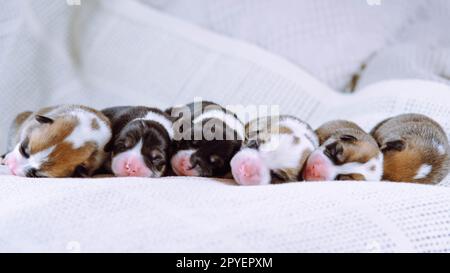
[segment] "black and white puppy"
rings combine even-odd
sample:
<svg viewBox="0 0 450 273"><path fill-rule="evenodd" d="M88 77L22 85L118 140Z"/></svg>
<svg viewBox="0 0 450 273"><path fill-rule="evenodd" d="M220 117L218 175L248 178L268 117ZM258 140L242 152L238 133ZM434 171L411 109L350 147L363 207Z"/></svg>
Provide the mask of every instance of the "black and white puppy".
<svg viewBox="0 0 450 273"><path fill-rule="evenodd" d="M198 101L185 106L169 108L165 113L170 113L171 117L177 119L174 123L174 145L176 152L171 160L172 168L176 175L183 176L223 177L230 173L230 162L232 158L241 148L245 135L245 131L244 124L239 120L235 114L223 107L215 103L204 101Z"/></svg>
<svg viewBox="0 0 450 273"><path fill-rule="evenodd" d="M112 139L105 149L111 153L111 160L106 164L106 168L112 171L114 175L124 177L128 176L147 177L160 177L166 174L171 155L173 134L172 121L165 113L158 109L141 106L137 107L124 106L109 108L102 111L110 120L112 125L113 135Z"/></svg>

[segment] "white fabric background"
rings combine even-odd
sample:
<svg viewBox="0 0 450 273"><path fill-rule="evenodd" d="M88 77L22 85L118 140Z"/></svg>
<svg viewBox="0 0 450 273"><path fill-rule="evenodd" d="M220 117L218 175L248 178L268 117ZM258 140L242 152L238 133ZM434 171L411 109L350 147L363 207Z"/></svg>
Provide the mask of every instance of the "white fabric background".
<svg viewBox="0 0 450 273"><path fill-rule="evenodd" d="M373 69L364 74L364 79L359 87L385 79L408 78L412 77L450 83L450 32L444 27L450 25L450 0L380 0L381 5L369 5L366 0L216 0L139 0L152 6L220 33L254 43L270 51L280 55L301 66L336 90L345 90L353 75L358 72L362 63L368 62L369 66L374 62Z"/></svg>
<svg viewBox="0 0 450 273"><path fill-rule="evenodd" d="M394 183L350 183L342 182L320 183L299 183L262 187L239 187L222 182L205 179L169 178L163 180L151 179L79 180L28 182L18 178L10 177L2 179L0 206L0 251L101 252L140 252L304 252L450 252L449 222L450 188L415 186L411 187Z"/></svg>
<svg viewBox="0 0 450 273"><path fill-rule="evenodd" d="M0 251L205 251L294 252L298 251L379 252L450 252L450 193L449 188L390 183L294 183L278 186L238 188L232 182L209 179L168 178L162 179L48 179L39 181L0 175ZM1 94L0 139L3 143L8 123L17 112L57 103L82 103L97 107L121 104L141 104L165 106L190 100L198 95L224 103L279 104L285 113L294 114L316 125L328 117L352 118L369 127L384 116L408 110L421 112L436 118L448 131L450 127L447 88L426 82L404 81L379 84L348 98L335 93L297 67L263 51L236 41L218 38L201 42L191 36L191 27L184 22L168 20L158 25L159 15L139 6L122 1L83 2L81 7L69 7L62 1L40 0L36 1L8 1L0 10L0 90ZM339 39L323 48L323 55L309 51L308 56L321 56L322 65L307 58L311 65L307 70L319 69L316 75L333 87L344 86L341 76L357 69L357 63L373 49L366 50L366 46L380 46L383 29L391 36L389 27L404 19L394 16L395 20L374 28L374 41L346 53L351 64L344 69L343 50L335 53L326 50L346 48ZM347 38L353 37L354 23L328 33L330 23L353 21L348 15L360 16L353 8L366 9L363 5L339 5L335 8L317 0L328 19L308 29L316 28L318 40L337 32L348 31ZM417 6L399 1L391 7L398 14L408 14ZM248 20L247 9L237 6L235 12L244 14L240 20ZM227 12L226 5L217 0L217 11ZM288 37L296 38L285 33L282 38L272 40L275 44ZM274 1L262 6L267 14ZM184 35L173 31L173 26L180 26ZM422 96L420 90L426 90L433 96ZM256 1L245 1L243 5L255 5ZM361 18L367 18L373 10L368 10ZM277 52L298 64L304 65L284 54ZM289 42L287 48L292 48L298 41ZM312 15L310 23L321 22ZM305 3L305 7L316 9L314 5ZM167 7L164 1L159 1L160 7ZM297 52L307 51L308 45ZM371 40L365 36L361 41Z"/></svg>

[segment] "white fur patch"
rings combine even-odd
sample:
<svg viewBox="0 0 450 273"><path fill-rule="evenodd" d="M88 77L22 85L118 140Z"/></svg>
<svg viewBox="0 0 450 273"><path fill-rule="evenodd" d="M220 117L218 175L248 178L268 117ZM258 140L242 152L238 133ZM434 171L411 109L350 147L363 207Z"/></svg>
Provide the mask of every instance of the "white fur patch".
<svg viewBox="0 0 450 273"><path fill-rule="evenodd" d="M380 181L382 177L383 173L383 158L384 158L382 153L380 153L375 157L366 162L367 163L352 162L341 165L334 165L328 157L323 154L324 149L325 149L323 144L320 152L324 155L322 156L331 162L330 163L332 169L330 173L330 177L327 179L334 179L337 175L354 174L360 174L364 176L366 181ZM372 170L373 166L375 168Z"/></svg>
<svg viewBox="0 0 450 273"><path fill-rule="evenodd" d="M98 145L100 150L103 150L104 147L111 138L111 130L107 124L95 114L80 108L77 108L72 111L64 114L75 116L78 119L79 123L74 129L72 133L67 137L65 141L71 142L74 149L78 149L84 146L88 142L93 142ZM92 129L92 121L96 120L99 126L99 129Z"/></svg>
<svg viewBox="0 0 450 273"><path fill-rule="evenodd" d="M142 139L133 147L133 148L121 153L117 154L113 159L113 164L115 160L118 160L124 157L136 156L137 157L143 162L144 162L144 159L141 152L143 146Z"/></svg>
<svg viewBox="0 0 450 273"><path fill-rule="evenodd" d="M430 174L432 170L432 166L427 164L423 164L418 170L418 171L415 177L413 178L416 179L416 180L425 178Z"/></svg>
<svg viewBox="0 0 450 273"><path fill-rule="evenodd" d="M446 150L444 146L444 144L443 146L442 144L438 146L437 149L437 150L440 155L444 155L446 154Z"/></svg>
<svg viewBox="0 0 450 273"><path fill-rule="evenodd" d="M30 156L30 157L28 160L28 165L32 167L33 168L40 169L42 163L47 161L49 156L53 151L55 147L56 146L51 146L53 147L47 148L47 149L34 154Z"/></svg>
<svg viewBox="0 0 450 273"><path fill-rule="evenodd" d="M224 122L228 127L236 132L241 140L245 140L245 128L243 124L236 118L231 114L220 110L212 110L204 112L193 120L193 124L195 124L201 122L206 119L215 118L213 119L218 119Z"/></svg>
<svg viewBox="0 0 450 273"><path fill-rule="evenodd" d="M432 142L432 144L434 148L439 153L437 154L444 155L447 153L446 148L445 146L435 139L433 139Z"/></svg>
<svg viewBox="0 0 450 273"><path fill-rule="evenodd" d="M19 143L12 152L7 155L7 157L14 157L17 163L15 173L20 176L25 176L26 171L31 168L40 169L42 163L47 161L48 160L48 156L52 153L55 147L54 146L40 152L36 153L32 155L31 154L29 158L25 158L19 151L21 143Z"/></svg>
<svg viewBox="0 0 450 273"><path fill-rule="evenodd" d="M139 120L143 120L152 121L159 123L161 125L162 125L169 135L170 139L173 139L174 135L173 124L168 118L160 114L153 112L149 111L146 115L145 117L134 119L133 121Z"/></svg>
<svg viewBox="0 0 450 273"><path fill-rule="evenodd" d="M260 156L271 170L291 168L297 168L301 158L306 150L314 151L318 146L318 139L314 132L305 124L293 119L286 119L280 121L279 125L286 127L292 130L294 134L283 134L271 135L270 140L260 145L259 148ZM300 143L295 145L294 141L295 136L300 139Z"/></svg>

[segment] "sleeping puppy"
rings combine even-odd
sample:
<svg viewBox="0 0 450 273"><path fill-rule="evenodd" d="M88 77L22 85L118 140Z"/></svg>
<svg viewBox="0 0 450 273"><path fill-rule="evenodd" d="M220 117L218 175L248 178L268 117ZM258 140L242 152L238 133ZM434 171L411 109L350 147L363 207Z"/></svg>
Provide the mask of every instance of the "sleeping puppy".
<svg viewBox="0 0 450 273"><path fill-rule="evenodd" d="M183 176L223 177L230 173L230 160L241 148L245 135L245 131L244 126L235 114L215 103L203 101L204 102L195 102L185 106L171 108L166 111L178 120L174 124L174 128L176 137L174 141L176 152L171 161L172 169L176 175Z"/></svg>
<svg viewBox="0 0 450 273"><path fill-rule="evenodd" d="M234 156L231 162L232 173L236 182L241 185L266 185L272 183L281 183L302 180L301 173L308 157L319 145L318 137L310 126L304 122L292 116L274 116L256 119L246 125L246 131L248 140L244 148Z"/></svg>
<svg viewBox="0 0 450 273"><path fill-rule="evenodd" d="M449 172L450 167L449 148L449 144L446 134L440 125L433 120L423 115L415 114L404 114L383 121L374 128L371 133L378 143L384 155L384 169L383 178L390 181L409 182L431 184L435 184L443 180Z"/></svg>
<svg viewBox="0 0 450 273"><path fill-rule="evenodd" d="M110 142L107 146L106 150L111 153L111 157L105 169L112 171L116 176L125 177L129 176L140 177L162 177L167 171L169 162L171 155L171 146L173 135L172 120L165 113L160 110L141 106L137 107L128 107L126 106L109 108L102 111L111 121L113 132L113 136Z"/></svg>
<svg viewBox="0 0 450 273"><path fill-rule="evenodd" d="M109 121L102 113L87 107L76 105L63 105L41 109L36 112L25 112L18 115L12 125L8 143L8 151L3 162L10 170L13 175L31 177L56 177L91 176L103 163L106 157L104 149L111 137L111 130Z"/></svg>
<svg viewBox="0 0 450 273"><path fill-rule="evenodd" d="M339 180L357 180L380 181L383 171L383 156L375 140L354 123L349 121L338 120L326 123L316 130L319 140L321 146L309 157L304 173L304 179L308 181Z"/></svg>

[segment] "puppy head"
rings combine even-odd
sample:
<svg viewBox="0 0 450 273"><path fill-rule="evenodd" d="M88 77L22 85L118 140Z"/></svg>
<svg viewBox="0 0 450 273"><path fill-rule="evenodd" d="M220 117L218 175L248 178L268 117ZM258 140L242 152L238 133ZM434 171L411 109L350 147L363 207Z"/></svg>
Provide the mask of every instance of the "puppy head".
<svg viewBox="0 0 450 273"><path fill-rule="evenodd" d="M194 126L183 133L189 137L176 141L175 145L177 151L171 160L173 170L177 175L186 176L219 177L223 176L230 172L230 162L233 156L238 152L242 145L242 141L237 137L233 131L219 120L206 121L200 126Z"/></svg>
<svg viewBox="0 0 450 273"><path fill-rule="evenodd" d="M35 123L16 146L13 151L7 154L4 161L14 175L30 177L68 177L77 172L85 172L85 164L93 154L98 152L97 144L93 142L86 142L79 145L74 143L74 140L70 138L71 134L76 130L79 122L77 118L73 117L64 117L53 119L44 116L36 115L34 121Z"/></svg>
<svg viewBox="0 0 450 273"><path fill-rule="evenodd" d="M328 138L318 149L314 151L308 159L303 175L305 180L310 181L337 180L358 180L377 181L381 179L383 168L383 156L374 139L369 135L362 131L349 128L337 131Z"/></svg>
<svg viewBox="0 0 450 273"><path fill-rule="evenodd" d="M168 163L170 159L171 148L170 145L170 138L166 131L158 124L154 122L145 120L136 120L126 125L113 141L112 145L108 145L108 149L112 154L112 170L115 175L123 177L127 176L148 177L161 177L166 172Z"/></svg>

